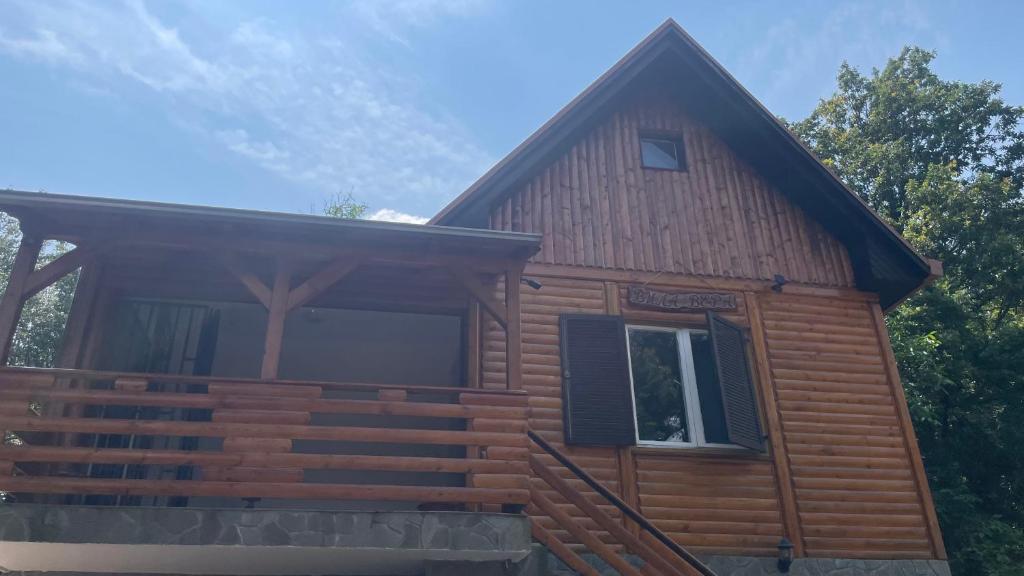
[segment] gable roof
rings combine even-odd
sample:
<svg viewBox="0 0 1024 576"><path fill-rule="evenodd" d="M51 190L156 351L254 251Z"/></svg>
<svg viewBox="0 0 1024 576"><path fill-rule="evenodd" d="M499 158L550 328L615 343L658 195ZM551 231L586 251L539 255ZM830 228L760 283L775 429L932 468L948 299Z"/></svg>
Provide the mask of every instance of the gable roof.
<svg viewBox="0 0 1024 576"><path fill-rule="evenodd" d="M878 293L883 308L894 306L940 274L940 265L921 256L791 132L677 24L670 18L497 164L431 219L430 224L486 228L490 208L569 146L604 117L624 92L645 77L655 77L686 85L684 97L688 106L742 158L793 202L818 221L844 244L850 255L858 289Z"/></svg>

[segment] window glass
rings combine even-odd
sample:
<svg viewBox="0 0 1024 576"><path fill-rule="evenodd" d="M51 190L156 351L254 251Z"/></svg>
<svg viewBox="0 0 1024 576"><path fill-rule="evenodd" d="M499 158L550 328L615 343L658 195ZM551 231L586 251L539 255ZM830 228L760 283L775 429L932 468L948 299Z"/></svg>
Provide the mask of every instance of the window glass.
<svg viewBox="0 0 1024 576"><path fill-rule="evenodd" d="M644 167L677 170L682 170L682 163L680 157L682 149L681 142L670 138L641 137L641 149L642 163Z"/></svg>
<svg viewBox="0 0 1024 576"><path fill-rule="evenodd" d="M707 333L691 332L690 337L695 378L697 387L705 442L723 444L729 443L722 397L720 388L716 380L713 355L710 339Z"/></svg>
<svg viewBox="0 0 1024 576"><path fill-rule="evenodd" d="M682 373L676 335L675 331L661 331L637 329L629 329L629 337L631 366L633 381L638 437L640 441L690 442L682 382Z"/></svg>

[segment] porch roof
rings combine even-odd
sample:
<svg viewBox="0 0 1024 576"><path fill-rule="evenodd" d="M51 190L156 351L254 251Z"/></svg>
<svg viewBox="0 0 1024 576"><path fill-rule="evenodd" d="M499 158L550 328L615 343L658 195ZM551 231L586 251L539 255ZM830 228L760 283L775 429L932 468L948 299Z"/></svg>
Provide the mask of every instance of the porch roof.
<svg viewBox="0 0 1024 576"><path fill-rule="evenodd" d="M403 251L422 255L428 253L471 256L507 260L524 260L538 252L541 236L533 234L453 227L345 219L324 216L84 196L8 190L0 190L0 210L17 217L30 232L44 237L75 242L87 239L150 239L185 243L224 238L235 244L249 245L254 251L271 243L318 245L330 248Z"/></svg>

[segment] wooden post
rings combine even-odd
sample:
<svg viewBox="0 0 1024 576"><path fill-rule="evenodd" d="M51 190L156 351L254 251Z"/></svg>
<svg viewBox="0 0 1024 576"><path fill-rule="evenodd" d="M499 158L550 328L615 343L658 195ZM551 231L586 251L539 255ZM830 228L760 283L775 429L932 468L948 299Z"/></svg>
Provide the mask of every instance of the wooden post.
<svg viewBox="0 0 1024 576"><path fill-rule="evenodd" d="M466 346L467 362L466 387L471 388L481 388L481 306L475 299L470 298L466 322L466 336L467 342Z"/></svg>
<svg viewBox="0 0 1024 576"><path fill-rule="evenodd" d="M766 342L758 295L747 291L744 300L749 322L754 354L754 361L759 384L771 454L773 461L784 528L787 538L793 543L795 556L800 557L804 555L804 545L796 501L795 489L790 468L775 391L769 364Z"/></svg>
<svg viewBox="0 0 1024 576"><path fill-rule="evenodd" d="M23 225L23 236L15 257L4 295L0 301L0 365L7 365L13 338L25 300L25 289L28 278L34 270L39 254L42 241L29 234Z"/></svg>
<svg viewBox="0 0 1024 576"><path fill-rule="evenodd" d="M80 368L82 352L90 325L95 317L98 290L102 275L102 263L97 260L90 264L83 265L80 274L66 325L59 355L56 361L56 366L62 368Z"/></svg>
<svg viewBox="0 0 1024 576"><path fill-rule="evenodd" d="M271 294L269 312L261 374L262 379L277 379L286 316L288 311L288 302L290 290L291 276L289 264L280 258L277 262L274 282Z"/></svg>
<svg viewBox="0 0 1024 576"><path fill-rule="evenodd" d="M520 390L522 386L522 357L520 287L522 275L523 264L517 263L509 266L506 270L505 279L506 327L507 390Z"/></svg>

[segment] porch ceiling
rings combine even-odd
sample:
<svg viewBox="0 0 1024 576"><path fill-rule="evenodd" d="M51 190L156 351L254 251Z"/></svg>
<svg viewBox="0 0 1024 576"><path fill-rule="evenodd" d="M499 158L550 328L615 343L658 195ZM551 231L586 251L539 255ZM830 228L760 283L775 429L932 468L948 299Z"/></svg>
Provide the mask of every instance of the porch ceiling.
<svg viewBox="0 0 1024 576"><path fill-rule="evenodd" d="M90 240L125 242L147 242L185 246L210 245L260 253L292 252L304 247L304 254L313 256L347 251L384 252L422 257L430 255L525 261L539 250L540 235L439 226L342 219L322 216L43 193L0 189L0 210L19 218L25 228L42 237L75 242Z"/></svg>

